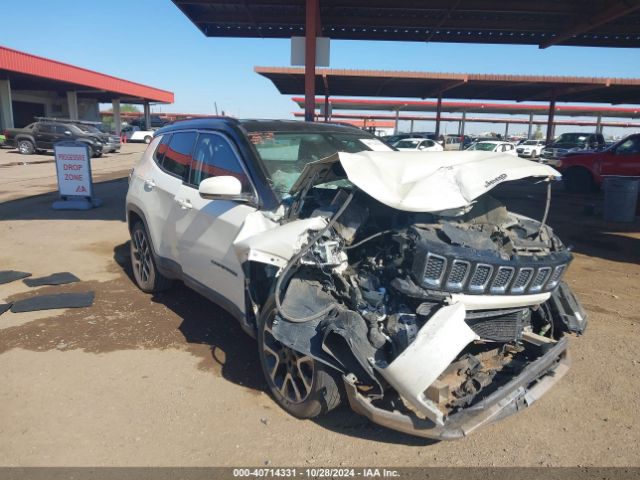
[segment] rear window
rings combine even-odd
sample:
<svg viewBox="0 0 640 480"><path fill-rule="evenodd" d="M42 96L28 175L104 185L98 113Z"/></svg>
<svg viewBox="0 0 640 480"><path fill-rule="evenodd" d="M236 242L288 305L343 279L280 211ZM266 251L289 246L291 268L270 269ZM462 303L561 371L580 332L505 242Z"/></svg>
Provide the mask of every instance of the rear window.
<svg viewBox="0 0 640 480"><path fill-rule="evenodd" d="M191 162L191 153L197 136L196 132L181 132L173 134L170 140L162 161L162 168L169 173L181 178L184 182L188 182Z"/></svg>
<svg viewBox="0 0 640 480"><path fill-rule="evenodd" d="M156 163L160 166L162 166L163 159L166 152L168 148L168 144L171 138L171 134L163 136L154 153L153 157Z"/></svg>

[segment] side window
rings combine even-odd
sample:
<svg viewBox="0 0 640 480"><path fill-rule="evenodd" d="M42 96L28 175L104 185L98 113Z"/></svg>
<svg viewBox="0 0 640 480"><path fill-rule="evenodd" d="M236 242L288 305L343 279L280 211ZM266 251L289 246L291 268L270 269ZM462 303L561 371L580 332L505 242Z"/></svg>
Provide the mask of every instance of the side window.
<svg viewBox="0 0 640 480"><path fill-rule="evenodd" d="M171 138L171 133L163 136L154 153L153 157L155 162L161 167L166 151L167 151L169 142Z"/></svg>
<svg viewBox="0 0 640 480"><path fill-rule="evenodd" d="M52 133L54 132L53 125L49 124L38 124L38 131L41 133Z"/></svg>
<svg viewBox="0 0 640 480"><path fill-rule="evenodd" d="M199 135L198 141L193 156L194 164L191 183L196 186L199 186L200 182L207 178L217 176L232 176L240 180L243 192L251 192L250 182L241 165L240 160L226 139L220 135L204 133Z"/></svg>
<svg viewBox="0 0 640 480"><path fill-rule="evenodd" d="M163 169L187 182L189 178L190 165L191 161L191 155L197 134L194 132L180 132L172 135L163 159L162 165Z"/></svg>
<svg viewBox="0 0 640 480"><path fill-rule="evenodd" d="M63 125L55 125L54 128L54 133L62 135L69 129Z"/></svg>
<svg viewBox="0 0 640 480"><path fill-rule="evenodd" d="M640 137L631 137L616 148L616 154L628 155L639 154L640 152Z"/></svg>

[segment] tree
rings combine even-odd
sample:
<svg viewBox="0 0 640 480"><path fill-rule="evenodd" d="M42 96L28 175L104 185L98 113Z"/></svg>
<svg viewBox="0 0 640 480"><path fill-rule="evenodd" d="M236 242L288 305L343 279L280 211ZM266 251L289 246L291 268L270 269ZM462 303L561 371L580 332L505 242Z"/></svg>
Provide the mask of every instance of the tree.
<svg viewBox="0 0 640 480"><path fill-rule="evenodd" d="M540 125L537 125L536 130L534 134L534 139L538 140L543 138L543 134Z"/></svg>
<svg viewBox="0 0 640 480"><path fill-rule="evenodd" d="M139 109L135 105L127 104L122 104L120 108L122 114L123 113L141 113Z"/></svg>

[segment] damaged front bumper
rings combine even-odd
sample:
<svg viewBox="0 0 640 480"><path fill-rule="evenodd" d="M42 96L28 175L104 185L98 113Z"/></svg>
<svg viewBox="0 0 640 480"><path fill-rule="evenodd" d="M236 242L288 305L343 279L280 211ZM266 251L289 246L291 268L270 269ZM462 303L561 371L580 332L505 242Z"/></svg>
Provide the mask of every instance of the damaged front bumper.
<svg viewBox="0 0 640 480"><path fill-rule="evenodd" d="M343 377L348 398L351 408L357 413L367 417L373 422L391 429L417 436L442 440L453 440L466 436L479 427L498 420L515 413L531 405L546 392L567 373L570 363L567 349L569 340L564 336L543 355L525 367L519 375L479 402L445 418L441 425L429 419L423 419L411 413L387 410L374 405L371 400L360 394L355 384L349 376Z"/></svg>

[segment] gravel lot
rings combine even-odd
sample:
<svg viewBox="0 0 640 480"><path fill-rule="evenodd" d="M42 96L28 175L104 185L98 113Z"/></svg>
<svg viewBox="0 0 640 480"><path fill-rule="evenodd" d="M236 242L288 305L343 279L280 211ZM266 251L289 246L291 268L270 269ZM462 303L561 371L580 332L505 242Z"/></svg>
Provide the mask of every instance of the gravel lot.
<svg viewBox="0 0 640 480"><path fill-rule="evenodd" d="M640 466L640 317L637 292L640 286L640 225L609 225L583 212L591 198L558 194L553 202L550 223L567 243L575 246L576 257L567 277L591 317L586 335L572 340L573 367L567 376L533 407L456 442L436 443L380 428L343 408L317 421L301 421L287 415L269 398L259 371L256 346L224 311L180 285L168 292L152 296L141 293L130 280L128 264L128 234L124 219L124 198L127 186L126 175L145 146L128 144L121 153L93 160L96 195L104 200L104 207L85 212L53 211L55 180L52 156L24 156L0 149L0 245L0 269L26 270L37 276L70 270L84 281L78 284L38 289L63 292L94 290L97 298L92 308L13 314L8 312L0 316L0 460L1 466L263 466L375 466ZM543 200L541 189L532 188L501 191L522 210L541 216ZM19 281L0 286L0 302L32 294L32 290Z"/></svg>

